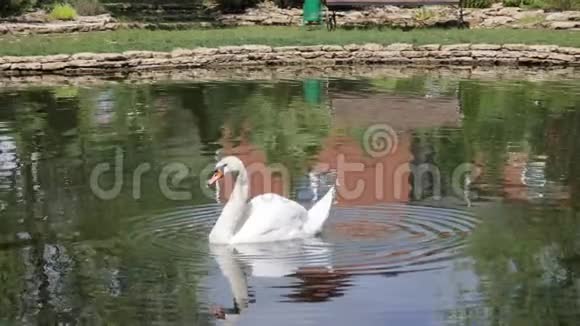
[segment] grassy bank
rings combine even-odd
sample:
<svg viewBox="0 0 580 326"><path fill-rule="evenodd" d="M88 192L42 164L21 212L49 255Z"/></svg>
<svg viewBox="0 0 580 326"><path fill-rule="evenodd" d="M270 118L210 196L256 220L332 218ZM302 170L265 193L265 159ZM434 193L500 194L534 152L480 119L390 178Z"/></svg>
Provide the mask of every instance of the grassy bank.
<svg viewBox="0 0 580 326"><path fill-rule="evenodd" d="M176 48L213 47L228 45L259 44L276 46L293 45L368 43L411 43L420 44L439 43L443 44L466 43L483 43L502 44L506 43L549 44L564 46L580 47L580 32L541 30L523 30L501 29L486 30L432 29L419 29L406 32L388 29L354 30L341 30L330 32L323 29L312 30L296 27L243 27L237 28L202 30L162 31L127 30L60 35L6 36L0 38L0 55L40 55L64 53L93 52L120 52L128 50L141 50L168 51Z"/></svg>

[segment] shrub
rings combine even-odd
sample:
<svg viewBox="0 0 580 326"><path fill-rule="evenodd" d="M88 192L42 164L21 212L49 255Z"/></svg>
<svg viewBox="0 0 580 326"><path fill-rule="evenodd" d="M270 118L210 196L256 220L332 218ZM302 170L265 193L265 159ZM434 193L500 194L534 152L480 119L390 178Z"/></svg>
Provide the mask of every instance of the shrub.
<svg viewBox="0 0 580 326"><path fill-rule="evenodd" d="M302 8L303 6L304 0L273 0L273 1L278 7L283 8Z"/></svg>
<svg viewBox="0 0 580 326"><path fill-rule="evenodd" d="M580 0L546 0L541 2L545 2L545 7L543 8L550 9L567 10L576 9L580 9Z"/></svg>
<svg viewBox="0 0 580 326"><path fill-rule="evenodd" d="M525 2L525 0L503 0L502 2L504 6L509 7L518 7L523 5L523 2Z"/></svg>
<svg viewBox="0 0 580 326"><path fill-rule="evenodd" d="M431 19L436 17L437 15L438 14L434 11L423 7L422 8L414 12L414 19L418 22L424 22Z"/></svg>
<svg viewBox="0 0 580 326"><path fill-rule="evenodd" d="M21 13L30 8L36 4L36 0L0 0L0 16L16 15Z"/></svg>
<svg viewBox="0 0 580 326"><path fill-rule="evenodd" d="M101 14L106 12L100 0L72 0L71 4L78 14L84 16L92 16Z"/></svg>
<svg viewBox="0 0 580 326"><path fill-rule="evenodd" d="M545 21L545 16L542 14L538 14L540 15L527 15L519 19L518 22L519 24L528 25L534 25L539 24Z"/></svg>
<svg viewBox="0 0 580 326"><path fill-rule="evenodd" d="M53 8L50 13L50 17L53 19L58 20L73 20L77 17L77 13L75 9L71 6L68 4L56 4Z"/></svg>
<svg viewBox="0 0 580 326"><path fill-rule="evenodd" d="M224 12L241 12L247 8L256 6L260 0L203 0L204 5L209 8L215 8L220 10Z"/></svg>
<svg viewBox="0 0 580 326"><path fill-rule="evenodd" d="M503 5L507 7L525 7L543 9L570 10L573 9L580 9L580 0L502 0Z"/></svg>
<svg viewBox="0 0 580 326"><path fill-rule="evenodd" d="M520 6L524 7L536 9L545 9L549 8L549 7L545 0L527 0Z"/></svg>
<svg viewBox="0 0 580 326"><path fill-rule="evenodd" d="M468 8L489 8L495 2L492 0L465 0L464 3L465 7Z"/></svg>

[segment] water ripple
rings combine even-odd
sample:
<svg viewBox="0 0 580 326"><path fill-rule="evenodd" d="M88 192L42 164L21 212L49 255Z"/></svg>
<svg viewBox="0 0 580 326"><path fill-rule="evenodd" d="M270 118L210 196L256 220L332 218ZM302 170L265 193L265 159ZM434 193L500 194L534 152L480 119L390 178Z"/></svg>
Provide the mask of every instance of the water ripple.
<svg viewBox="0 0 580 326"><path fill-rule="evenodd" d="M335 207L320 238L263 245L239 245L235 247L236 259L245 264L253 266L254 274L264 273L271 274L273 269L279 270L277 276L289 275L304 268L327 268L336 273L352 275L413 272L441 268L443 263L459 255L467 237L479 221L470 213L464 210L405 205L388 204L364 207ZM138 243L150 245L157 250L161 250L164 256L198 261L200 266L208 255L214 255L208 247L207 236L221 210L221 205L215 204L197 206L188 206L130 219L132 233L129 236Z"/></svg>

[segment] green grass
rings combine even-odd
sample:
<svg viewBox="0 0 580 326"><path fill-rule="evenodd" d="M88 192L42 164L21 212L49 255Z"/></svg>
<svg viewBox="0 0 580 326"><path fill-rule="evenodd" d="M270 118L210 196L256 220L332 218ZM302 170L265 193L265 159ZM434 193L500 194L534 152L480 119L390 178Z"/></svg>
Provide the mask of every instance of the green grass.
<svg viewBox="0 0 580 326"><path fill-rule="evenodd" d="M120 52L128 50L140 50L169 51L176 48L213 47L227 45L260 44L276 46L295 45L370 43L390 44L399 42L419 44L439 43L443 44L464 43L484 43L501 44L508 43L547 44L580 47L580 32L540 30L523 30L501 29L486 30L432 29L419 29L406 32L391 29L351 30L340 30L329 32L324 29L310 30L298 27L244 27L239 28L166 31L122 30L107 32L51 35L9 36L0 37L0 55L39 55L86 52Z"/></svg>

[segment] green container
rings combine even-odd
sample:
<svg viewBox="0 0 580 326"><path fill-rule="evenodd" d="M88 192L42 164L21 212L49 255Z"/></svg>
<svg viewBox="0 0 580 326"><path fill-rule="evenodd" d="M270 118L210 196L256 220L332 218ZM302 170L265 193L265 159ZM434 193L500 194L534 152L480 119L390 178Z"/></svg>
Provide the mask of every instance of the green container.
<svg viewBox="0 0 580 326"><path fill-rule="evenodd" d="M322 18L321 11L321 0L304 0L303 9L303 20L304 24L320 23Z"/></svg>
<svg viewBox="0 0 580 326"><path fill-rule="evenodd" d="M303 81L303 91L305 102L311 105L317 105L321 103L321 97L323 90L323 84L321 80L307 79Z"/></svg>

